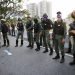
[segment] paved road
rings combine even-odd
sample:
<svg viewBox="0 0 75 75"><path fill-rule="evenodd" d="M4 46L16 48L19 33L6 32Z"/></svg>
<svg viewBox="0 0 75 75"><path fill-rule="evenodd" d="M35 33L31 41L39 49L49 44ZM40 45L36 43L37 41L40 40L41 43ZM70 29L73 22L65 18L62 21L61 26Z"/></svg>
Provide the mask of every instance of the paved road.
<svg viewBox="0 0 75 75"><path fill-rule="evenodd" d="M68 64L72 59L72 57L68 56L64 57L67 59L65 59L65 63L61 64L60 65L59 60L53 60L51 59L55 56L55 52L53 55L54 56L49 56L49 53L43 54L45 53L42 53L44 49L45 48L41 48L41 51L37 52L36 53L35 48L33 49L27 48L26 46L28 45L27 41L24 41L24 45L25 46L21 47L20 46L16 48L14 47L15 45L15 38L10 36L9 38L11 43L9 48L1 48L0 51L0 75L75 75L75 66L69 66ZM34 46L36 47L36 45Z"/></svg>

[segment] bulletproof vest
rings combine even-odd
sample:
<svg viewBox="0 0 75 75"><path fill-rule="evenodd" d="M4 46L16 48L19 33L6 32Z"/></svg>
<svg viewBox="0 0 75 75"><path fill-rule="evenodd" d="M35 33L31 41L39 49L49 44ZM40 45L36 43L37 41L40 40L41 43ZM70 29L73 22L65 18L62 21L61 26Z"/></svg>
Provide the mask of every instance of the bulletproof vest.
<svg viewBox="0 0 75 75"><path fill-rule="evenodd" d="M21 31L25 30L24 29L24 28L22 23L18 23L17 27L18 25L18 30Z"/></svg>
<svg viewBox="0 0 75 75"><path fill-rule="evenodd" d="M40 25L41 24L38 23L34 24L34 33L38 33L36 32L40 31Z"/></svg>
<svg viewBox="0 0 75 75"><path fill-rule="evenodd" d="M7 25L5 24L1 24L1 27L2 33L7 33L8 31L9 30Z"/></svg>
<svg viewBox="0 0 75 75"><path fill-rule="evenodd" d="M75 20L74 22L70 24L70 28L69 31L74 30L75 30ZM69 35L74 36L75 36L75 34L71 33L69 33Z"/></svg>
<svg viewBox="0 0 75 75"><path fill-rule="evenodd" d="M29 20L26 24L26 29L27 29L31 27L30 31L31 30L33 30L33 27L30 26L32 26L32 22L30 21Z"/></svg>
<svg viewBox="0 0 75 75"><path fill-rule="evenodd" d="M62 35L64 35L64 23L62 22L57 23L59 22L55 22L54 26L55 34Z"/></svg>
<svg viewBox="0 0 75 75"><path fill-rule="evenodd" d="M43 20L42 22L42 26L44 30L48 30L51 29L51 23L50 19L46 19L48 20Z"/></svg>
<svg viewBox="0 0 75 75"><path fill-rule="evenodd" d="M75 30L75 20L74 22L70 24L70 28L71 30Z"/></svg>

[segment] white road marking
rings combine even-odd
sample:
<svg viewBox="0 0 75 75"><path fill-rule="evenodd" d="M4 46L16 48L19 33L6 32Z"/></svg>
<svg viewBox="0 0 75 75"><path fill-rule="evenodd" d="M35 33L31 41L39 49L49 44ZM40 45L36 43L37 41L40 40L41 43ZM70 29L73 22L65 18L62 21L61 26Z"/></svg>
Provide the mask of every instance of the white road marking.
<svg viewBox="0 0 75 75"><path fill-rule="evenodd" d="M12 53L7 50L4 50L5 53L7 53L7 55L12 55Z"/></svg>
<svg viewBox="0 0 75 75"><path fill-rule="evenodd" d="M72 57L74 56L66 53L65 55L68 56Z"/></svg>

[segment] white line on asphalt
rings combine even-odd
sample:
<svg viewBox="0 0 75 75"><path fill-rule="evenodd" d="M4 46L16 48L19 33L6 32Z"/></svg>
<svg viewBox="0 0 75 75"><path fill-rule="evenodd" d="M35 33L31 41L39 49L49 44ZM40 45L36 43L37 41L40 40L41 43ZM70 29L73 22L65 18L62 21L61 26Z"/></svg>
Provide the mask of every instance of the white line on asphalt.
<svg viewBox="0 0 75 75"><path fill-rule="evenodd" d="M12 55L12 53L7 50L4 50L5 53L7 53L7 55Z"/></svg>
<svg viewBox="0 0 75 75"><path fill-rule="evenodd" d="M72 57L74 56L66 53L65 55L68 56Z"/></svg>

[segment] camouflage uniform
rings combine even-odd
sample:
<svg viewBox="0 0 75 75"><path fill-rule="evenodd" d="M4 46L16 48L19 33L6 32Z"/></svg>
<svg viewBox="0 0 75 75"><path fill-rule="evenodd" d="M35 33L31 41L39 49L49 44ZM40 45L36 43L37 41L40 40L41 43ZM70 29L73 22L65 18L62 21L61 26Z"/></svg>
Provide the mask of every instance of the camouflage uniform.
<svg viewBox="0 0 75 75"><path fill-rule="evenodd" d="M32 20L29 20L29 18L26 24L27 36L29 44L27 47L29 47L33 48L34 43L33 36L33 25Z"/></svg>
<svg viewBox="0 0 75 75"><path fill-rule="evenodd" d="M60 62L62 62L60 63L64 62L64 41L63 41L66 35L66 24L62 21L64 20L59 21L61 22L55 21L53 29L54 42L55 49L56 55L53 59L59 59L60 58L59 53L59 48L61 51L62 58Z"/></svg>
<svg viewBox="0 0 75 75"><path fill-rule="evenodd" d="M50 37L49 39L50 35L49 32L52 27L53 24L51 20L49 19L48 18L47 14L45 14L44 13L42 22L43 34L43 40L45 48L45 51L42 53L44 53L48 52L48 47L50 50L50 54L48 55L52 55L53 53L53 48L51 46L50 41Z"/></svg>

